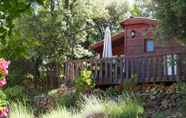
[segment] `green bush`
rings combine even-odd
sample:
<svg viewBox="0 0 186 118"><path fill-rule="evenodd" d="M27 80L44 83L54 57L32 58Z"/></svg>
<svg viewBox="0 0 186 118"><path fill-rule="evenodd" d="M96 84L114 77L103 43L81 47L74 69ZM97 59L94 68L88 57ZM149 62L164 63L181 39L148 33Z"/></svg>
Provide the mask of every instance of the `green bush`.
<svg viewBox="0 0 186 118"><path fill-rule="evenodd" d="M4 93L1 89L0 91L0 110L2 107L6 107L8 104L6 93L5 95Z"/></svg>
<svg viewBox="0 0 186 118"><path fill-rule="evenodd" d="M179 82L181 83L177 83L176 88L176 90L177 94L176 94L178 99L177 100L176 102L178 107L177 108L178 113L179 112L186 117L186 111L185 113L186 105L186 83L184 82Z"/></svg>
<svg viewBox="0 0 186 118"><path fill-rule="evenodd" d="M85 69L80 72L80 76L76 79L75 79L74 83L76 88L78 92L85 92L95 87L95 83L93 79L92 78L92 71L88 70L89 69Z"/></svg>
<svg viewBox="0 0 186 118"><path fill-rule="evenodd" d="M68 93L70 94L66 94L62 96L55 97L56 102L58 106L63 107L70 108L74 107L77 108L78 107L77 102L80 98L80 95L77 93Z"/></svg>
<svg viewBox="0 0 186 118"><path fill-rule="evenodd" d="M135 101L130 99L122 100L122 99L118 102L114 102L112 101L107 104L105 110L106 108L105 112L108 113L109 113L109 118L138 118L142 113L143 115L144 110L142 106L141 106Z"/></svg>
<svg viewBox="0 0 186 118"><path fill-rule="evenodd" d="M155 113L154 117L157 118L167 118L167 114L163 112L158 112L156 113Z"/></svg>
<svg viewBox="0 0 186 118"><path fill-rule="evenodd" d="M109 97L115 96L118 96L120 93L118 90L112 87L111 87L107 89L106 88L105 95Z"/></svg>
<svg viewBox="0 0 186 118"><path fill-rule="evenodd" d="M135 74L131 76L131 79L127 80L124 81L122 87L123 85L123 88L125 91L132 92L134 91L136 86L138 82L138 78L137 74Z"/></svg>
<svg viewBox="0 0 186 118"><path fill-rule="evenodd" d="M177 82L176 88L176 92L179 93L183 94L186 93L186 83L184 82L179 82L178 84Z"/></svg>
<svg viewBox="0 0 186 118"><path fill-rule="evenodd" d="M24 101L28 98L27 97L26 95L23 87L17 85L13 87L9 87L4 90L5 94L6 94L8 99L11 101Z"/></svg>

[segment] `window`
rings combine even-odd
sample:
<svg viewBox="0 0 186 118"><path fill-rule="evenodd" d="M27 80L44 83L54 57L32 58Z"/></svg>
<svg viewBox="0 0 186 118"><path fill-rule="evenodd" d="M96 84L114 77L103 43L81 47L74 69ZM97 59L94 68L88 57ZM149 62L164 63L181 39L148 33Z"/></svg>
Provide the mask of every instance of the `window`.
<svg viewBox="0 0 186 118"><path fill-rule="evenodd" d="M133 29L130 33L131 38L134 39L136 37L136 33Z"/></svg>
<svg viewBox="0 0 186 118"><path fill-rule="evenodd" d="M145 48L146 52L153 52L154 50L154 41L152 39L148 40L150 39L146 40L146 47Z"/></svg>

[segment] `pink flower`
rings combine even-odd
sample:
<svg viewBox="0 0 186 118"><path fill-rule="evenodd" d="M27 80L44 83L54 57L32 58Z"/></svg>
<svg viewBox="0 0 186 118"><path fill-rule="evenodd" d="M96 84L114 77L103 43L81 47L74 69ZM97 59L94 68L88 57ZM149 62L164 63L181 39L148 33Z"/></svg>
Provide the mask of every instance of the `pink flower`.
<svg viewBox="0 0 186 118"><path fill-rule="evenodd" d="M7 76L8 74L8 67L10 63L10 61L6 61L5 59L0 58L0 72L3 76Z"/></svg>
<svg viewBox="0 0 186 118"><path fill-rule="evenodd" d="M3 107L5 108L1 109L0 114L0 118L3 118L8 116L9 108L10 107Z"/></svg>
<svg viewBox="0 0 186 118"><path fill-rule="evenodd" d="M5 78L1 80L0 81L0 88L4 86L4 84L5 86L7 82Z"/></svg>
<svg viewBox="0 0 186 118"><path fill-rule="evenodd" d="M10 62L5 60L5 59L0 58L0 88L7 84L6 77L8 74L8 65L9 67ZM9 108L9 107L0 106L0 118L4 118L8 116Z"/></svg>

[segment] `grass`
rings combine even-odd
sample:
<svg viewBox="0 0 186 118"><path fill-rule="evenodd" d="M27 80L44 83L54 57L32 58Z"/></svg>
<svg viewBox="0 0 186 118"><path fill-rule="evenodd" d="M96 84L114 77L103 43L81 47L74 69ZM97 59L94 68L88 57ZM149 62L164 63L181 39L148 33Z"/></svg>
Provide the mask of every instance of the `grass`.
<svg viewBox="0 0 186 118"><path fill-rule="evenodd" d="M59 108L61 107L58 108L50 113L43 115L42 118L82 118L78 116L79 115L70 111L65 108Z"/></svg>
<svg viewBox="0 0 186 118"><path fill-rule="evenodd" d="M94 96L90 96L88 97L83 97L83 98L79 103L81 107L82 108L78 110L73 108L68 109L65 107L59 107L53 111L49 113L42 115L41 118L86 118L89 116L97 114L102 115L101 118L137 118L139 114L142 114L143 112L143 107L140 106L136 101L129 99L119 99L117 102L113 100L103 99ZM28 110L24 105L20 104L12 104L11 107L10 118L34 118L32 110Z"/></svg>
<svg viewBox="0 0 186 118"><path fill-rule="evenodd" d="M88 97L84 97L84 101L81 101L81 108L82 108L80 112L82 118L86 118L87 116L92 115L97 113L100 114L98 113L103 113L104 115L105 111L105 101L98 98L94 96L90 96Z"/></svg>
<svg viewBox="0 0 186 118"><path fill-rule="evenodd" d="M117 102L113 101L108 101L108 103L104 106L106 106L105 109L106 109L105 112L108 113L109 113L109 118L136 118L141 114L143 114L144 110L142 106L139 105L136 101L129 99L124 99L126 100L121 99Z"/></svg>
<svg viewBox="0 0 186 118"><path fill-rule="evenodd" d="M52 112L48 114L43 115L43 117L41 118L85 118L93 113L100 113L104 112L104 106L105 108L103 101L94 96L89 96L91 97L83 97L83 98L79 103L81 107L81 109L80 110L72 109L69 110L64 107L59 107L55 110Z"/></svg>
<svg viewBox="0 0 186 118"><path fill-rule="evenodd" d="M11 110L10 108L10 115L9 113L10 116L8 117L13 118L33 118L34 116L32 111L28 110L26 106L21 103L12 103L10 106Z"/></svg>

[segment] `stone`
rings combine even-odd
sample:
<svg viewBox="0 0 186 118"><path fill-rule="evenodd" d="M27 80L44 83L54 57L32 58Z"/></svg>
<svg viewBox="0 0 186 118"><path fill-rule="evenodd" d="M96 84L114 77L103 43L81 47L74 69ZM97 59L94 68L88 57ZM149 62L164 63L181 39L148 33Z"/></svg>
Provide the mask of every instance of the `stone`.
<svg viewBox="0 0 186 118"><path fill-rule="evenodd" d="M93 113L89 115L85 118L105 118L106 117L105 113Z"/></svg>
<svg viewBox="0 0 186 118"><path fill-rule="evenodd" d="M167 109L168 108L168 104L169 104L167 99L166 99L162 101L161 104L161 108L163 109Z"/></svg>
<svg viewBox="0 0 186 118"><path fill-rule="evenodd" d="M33 103L34 101L33 105L38 109L43 112L52 111L54 109L55 105L55 101L53 97L49 96L41 95L42 96L38 96L34 97L34 99Z"/></svg>

